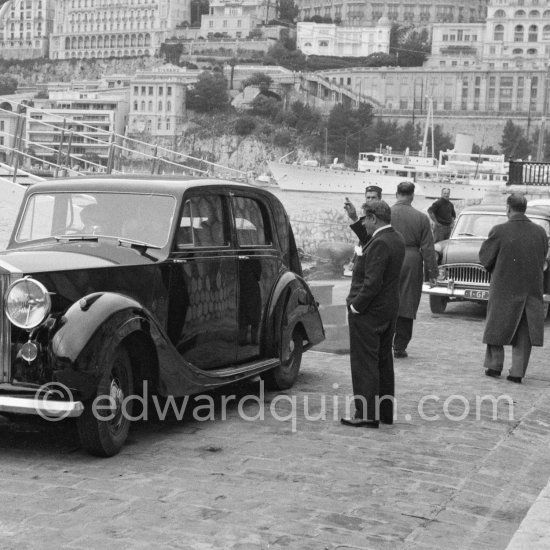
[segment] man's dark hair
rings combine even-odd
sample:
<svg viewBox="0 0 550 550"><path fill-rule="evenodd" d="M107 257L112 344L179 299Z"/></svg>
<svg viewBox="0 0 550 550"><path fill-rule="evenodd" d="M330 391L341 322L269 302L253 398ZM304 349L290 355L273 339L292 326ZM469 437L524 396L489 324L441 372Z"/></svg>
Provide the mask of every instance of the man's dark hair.
<svg viewBox="0 0 550 550"><path fill-rule="evenodd" d="M363 204L363 210L365 215L373 215L383 222L387 224L391 224L391 210L389 206L385 201L381 200L373 200L373 201Z"/></svg>
<svg viewBox="0 0 550 550"><path fill-rule="evenodd" d="M378 195L378 199L381 199L382 195L382 188L381 188L378 186L374 185L370 185L365 188L365 193L370 192L374 192Z"/></svg>
<svg viewBox="0 0 550 550"><path fill-rule="evenodd" d="M399 183L397 187L397 194L406 196L410 196L414 195L415 187L414 183L405 181L400 183Z"/></svg>
<svg viewBox="0 0 550 550"><path fill-rule="evenodd" d="M526 212L527 205L527 201L526 197L522 194L514 193L507 197L507 204L512 211L522 213Z"/></svg>

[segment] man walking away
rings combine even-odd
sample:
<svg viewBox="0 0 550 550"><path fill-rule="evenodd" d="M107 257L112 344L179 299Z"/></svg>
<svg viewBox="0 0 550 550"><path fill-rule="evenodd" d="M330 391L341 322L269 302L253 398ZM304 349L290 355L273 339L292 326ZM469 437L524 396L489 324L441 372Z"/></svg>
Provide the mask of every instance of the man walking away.
<svg viewBox="0 0 550 550"><path fill-rule="evenodd" d="M401 182L397 187L397 201L392 207L392 227L402 235L405 241L406 251L400 281L400 302L393 347L394 346L394 358L404 358L408 356L406 349L412 337L413 324L420 302L424 277L424 263L430 280L434 285L438 270L429 219L426 215L413 208L411 204L414 198L414 184L410 182Z"/></svg>
<svg viewBox="0 0 550 550"><path fill-rule="evenodd" d="M450 200L450 188L443 188L441 192L441 197L434 202L428 209L428 213L434 224L433 233L433 237L434 243L449 239L453 225L456 218L456 215L453 203Z"/></svg>
<svg viewBox="0 0 550 550"><path fill-rule="evenodd" d="M342 424L357 427L379 428L379 421L389 424L393 423L394 377L392 350L394 326L399 304L399 281L405 250L403 238L390 226L391 210L384 201L372 201L363 205L364 213L363 224L369 240L363 248L363 253L357 257L353 270L350 292L347 298L350 340L350 358L353 390L355 399L355 415L350 418L342 418Z"/></svg>
<svg viewBox="0 0 550 550"><path fill-rule="evenodd" d="M548 240L545 230L528 219L525 214L527 202L524 196L519 194L511 194L507 200L507 222L493 227L480 249L479 255L480 261L491 274L490 290L483 343L487 344L485 359L485 375L499 378L503 368L504 356L504 345L512 345L512 365L506 380L520 384L526 372L532 346L542 346L544 330L543 275L548 247Z"/></svg>

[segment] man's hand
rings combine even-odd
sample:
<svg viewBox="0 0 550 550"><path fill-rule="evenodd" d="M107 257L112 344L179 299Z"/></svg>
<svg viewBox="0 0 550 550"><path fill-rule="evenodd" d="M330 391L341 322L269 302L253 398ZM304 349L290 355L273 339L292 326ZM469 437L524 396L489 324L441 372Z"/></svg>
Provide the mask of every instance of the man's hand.
<svg viewBox="0 0 550 550"><path fill-rule="evenodd" d="M348 197L345 197L345 201L344 208L345 209L348 216L354 222L358 220L358 218L356 210L354 206L351 202Z"/></svg>
<svg viewBox="0 0 550 550"><path fill-rule="evenodd" d="M437 279L434 277L429 279L429 284L430 288L435 287L437 284Z"/></svg>

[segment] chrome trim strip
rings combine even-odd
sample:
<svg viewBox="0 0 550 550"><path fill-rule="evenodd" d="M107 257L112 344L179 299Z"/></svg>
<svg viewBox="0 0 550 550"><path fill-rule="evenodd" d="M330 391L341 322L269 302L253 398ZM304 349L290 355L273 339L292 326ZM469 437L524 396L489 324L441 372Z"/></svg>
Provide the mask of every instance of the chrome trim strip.
<svg viewBox="0 0 550 550"><path fill-rule="evenodd" d="M22 397L0 396L0 412L6 412L39 415L43 417L59 418L76 417L80 416L84 410L84 406L82 402L78 401L68 401L38 400L34 397Z"/></svg>

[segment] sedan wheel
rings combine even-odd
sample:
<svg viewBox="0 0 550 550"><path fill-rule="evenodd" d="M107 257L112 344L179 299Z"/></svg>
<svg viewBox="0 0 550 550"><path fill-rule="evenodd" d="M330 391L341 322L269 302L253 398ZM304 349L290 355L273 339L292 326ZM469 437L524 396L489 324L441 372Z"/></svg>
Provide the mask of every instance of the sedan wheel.
<svg viewBox="0 0 550 550"><path fill-rule="evenodd" d="M441 314L445 312L448 301L448 298L439 296L430 295L429 299L430 301L430 309L432 313Z"/></svg>
<svg viewBox="0 0 550 550"><path fill-rule="evenodd" d="M124 402L125 398L131 395L133 391L133 380L130 360L125 347L119 346L114 352L110 366L103 375L98 385L96 397L87 404L83 413L78 419L78 429L82 446L90 453L98 456L109 457L117 454L125 443L129 431L131 410ZM93 406L94 400L99 406Z"/></svg>
<svg viewBox="0 0 550 550"><path fill-rule="evenodd" d="M289 356L287 360L283 362L277 367L265 374L266 382L270 388L278 390L284 390L292 387L299 373L303 351L303 337L299 329L295 329L289 343Z"/></svg>

